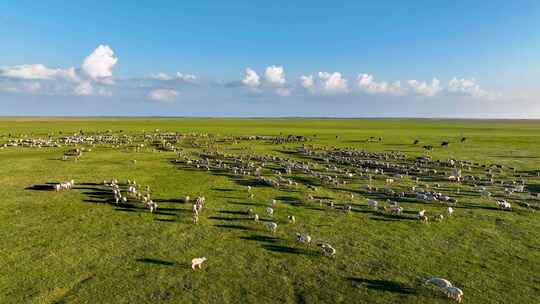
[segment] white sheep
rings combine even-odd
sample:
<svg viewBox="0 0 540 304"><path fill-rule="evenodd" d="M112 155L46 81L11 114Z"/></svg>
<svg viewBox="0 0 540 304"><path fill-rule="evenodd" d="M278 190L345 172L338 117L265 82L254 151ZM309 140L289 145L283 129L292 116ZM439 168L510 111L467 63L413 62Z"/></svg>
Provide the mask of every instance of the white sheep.
<svg viewBox="0 0 540 304"><path fill-rule="evenodd" d="M276 223L272 222L268 222L264 224L264 226L265 228L273 233L276 231L278 225Z"/></svg>
<svg viewBox="0 0 540 304"><path fill-rule="evenodd" d="M448 207L446 211L447 215L450 216L454 213L454 211L452 207Z"/></svg>
<svg viewBox="0 0 540 304"><path fill-rule="evenodd" d="M304 234L296 233L296 237L297 241L306 244L310 244L312 239L310 235Z"/></svg>
<svg viewBox="0 0 540 304"><path fill-rule="evenodd" d="M269 208L266 208L266 212L269 217L272 217L274 212L274 211L271 207L267 207Z"/></svg>
<svg viewBox="0 0 540 304"><path fill-rule="evenodd" d="M378 204L378 202L374 200L368 199L368 201L367 202L369 207L376 208Z"/></svg>
<svg viewBox="0 0 540 304"><path fill-rule="evenodd" d="M319 246L321 246L321 249L324 255L331 257L335 257L336 251L330 244L326 243L323 244Z"/></svg>
<svg viewBox="0 0 540 304"><path fill-rule="evenodd" d="M199 269L202 268L202 263L206 261L208 259L205 257L199 257L201 258L196 258L192 259L192 268L194 271L197 265Z"/></svg>
<svg viewBox="0 0 540 304"><path fill-rule="evenodd" d="M428 279L423 283L426 284L431 284L436 286L440 288L446 288L451 287L453 286L451 282L449 280L442 278L437 277L433 277Z"/></svg>
<svg viewBox="0 0 540 304"><path fill-rule="evenodd" d="M450 287L446 287L444 291L448 297L453 299L457 301L459 303L461 303L463 295L463 291L462 290L458 288L453 286L448 286Z"/></svg>

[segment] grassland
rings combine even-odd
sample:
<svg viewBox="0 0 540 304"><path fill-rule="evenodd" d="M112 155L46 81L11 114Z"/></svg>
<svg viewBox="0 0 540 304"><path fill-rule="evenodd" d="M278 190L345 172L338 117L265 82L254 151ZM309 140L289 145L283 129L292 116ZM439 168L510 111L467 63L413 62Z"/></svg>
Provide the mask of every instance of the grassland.
<svg viewBox="0 0 540 304"><path fill-rule="evenodd" d="M357 199L351 214L290 203L305 198L305 192L256 187L253 201L247 198L245 186L229 176L201 170L189 170L171 162L177 153L147 149L135 151L98 145L76 162L58 160L67 148L42 148L8 147L0 150L0 270L0 303L452 303L437 290L422 285L422 279L431 276L446 277L465 292L464 303L539 303L540 293L540 213L517 207L510 212L498 211L491 202L474 193L465 191L460 195L456 215L442 222L423 225L415 220L388 217L369 211L361 194ZM350 147L380 152L401 151L413 157L424 154L421 145L411 145L414 139L434 145L433 158L444 160L450 157L477 162L504 164L524 174L540 170L540 121L504 121L375 119L371 120L291 119L224 119L2 118L0 122L0 143L12 137L72 134L82 130L86 133L109 130L117 134L132 134L158 129L162 131L210 133L217 135L268 135L291 134L317 137L310 144L317 146ZM159 202L159 212L152 214L142 208L121 208L102 202L103 179L136 180L140 184L151 186L154 199ZM274 145L259 141L219 146L220 150L230 153L270 154L294 158L298 156L282 153L301 144L297 143ZM243 214L247 206L263 211L271 197L280 200L274 220L280 225L274 236ZM319 254L318 247L298 245L294 239L294 232L308 231L315 239L330 242L337 250L337 257L333 260ZM178 199L185 194L206 196L208 206L197 226L191 223L190 205L178 203ZM72 191L60 192L32 190L32 186L72 179L78 183ZM339 200L347 199L343 191L322 187L319 194ZM199 255L209 258L202 270L192 271L188 262ZM403 203L405 210L438 209L421 202ZM528 190L540 193L540 178L527 178ZM364 142L369 136L384 137L382 142ZM287 214L296 215L297 224L287 224ZM437 147L443 139L452 142L448 148ZM197 149L185 145L186 154ZM464 135L468 141L458 143Z"/></svg>

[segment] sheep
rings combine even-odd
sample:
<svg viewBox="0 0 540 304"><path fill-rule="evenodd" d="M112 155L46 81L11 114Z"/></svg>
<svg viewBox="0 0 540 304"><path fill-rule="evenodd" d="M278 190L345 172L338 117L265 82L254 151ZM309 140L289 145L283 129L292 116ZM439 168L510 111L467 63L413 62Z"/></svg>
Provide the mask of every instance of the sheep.
<svg viewBox="0 0 540 304"><path fill-rule="evenodd" d="M189 203L190 199L190 197L191 196L187 195L183 198L183 202L185 203Z"/></svg>
<svg viewBox="0 0 540 304"><path fill-rule="evenodd" d="M306 234L296 233L296 237L297 241L306 244L310 244L312 239L311 236L310 236Z"/></svg>
<svg viewBox="0 0 540 304"><path fill-rule="evenodd" d="M441 221L444 219L444 215L442 214L437 214L433 216L433 220L436 221L440 222Z"/></svg>
<svg viewBox="0 0 540 304"><path fill-rule="evenodd" d="M320 245L322 251L324 255L331 257L335 257L336 251L330 244L326 243Z"/></svg>
<svg viewBox="0 0 540 304"><path fill-rule="evenodd" d="M276 223L272 222L268 222L264 224L264 227L268 230L273 233L276 231L278 225Z"/></svg>
<svg viewBox="0 0 540 304"><path fill-rule="evenodd" d="M349 213L351 212L352 208L349 204L344 204L343 207L344 212Z"/></svg>
<svg viewBox="0 0 540 304"><path fill-rule="evenodd" d="M453 286L451 282L443 278L433 277L428 279L423 283L426 284L432 284L440 288L446 288L451 287Z"/></svg>
<svg viewBox="0 0 540 304"><path fill-rule="evenodd" d="M374 208L376 208L378 204L378 202L374 200L369 199L367 202L368 206Z"/></svg>
<svg viewBox="0 0 540 304"><path fill-rule="evenodd" d="M275 207L277 205L277 201L275 199L271 199L270 201L270 205L273 207Z"/></svg>
<svg viewBox="0 0 540 304"><path fill-rule="evenodd" d="M194 271L197 266L198 266L200 270L202 267L202 263L206 261L208 259L205 257L199 257L201 258L196 258L192 259L192 268Z"/></svg>
<svg viewBox="0 0 540 304"><path fill-rule="evenodd" d="M258 222L259 220L259 215L258 214L254 214L253 218L255 222Z"/></svg>
<svg viewBox="0 0 540 304"><path fill-rule="evenodd" d="M389 211L391 214L400 215L403 211L403 207L400 207L396 205L389 207Z"/></svg>
<svg viewBox="0 0 540 304"><path fill-rule="evenodd" d="M505 210L510 210L511 208L511 204L509 203L505 200L496 200L496 203L499 208Z"/></svg>
<svg viewBox="0 0 540 304"><path fill-rule="evenodd" d="M294 224L296 220L294 215L289 215L288 218L289 223L293 224L293 222Z"/></svg>
<svg viewBox="0 0 540 304"><path fill-rule="evenodd" d="M428 223L428 218L426 214L425 215L426 211L425 209L418 212L417 217L420 221L422 223Z"/></svg>
<svg viewBox="0 0 540 304"><path fill-rule="evenodd" d="M269 208L266 208L266 212L269 217L272 217L274 212L274 211L271 207L267 207Z"/></svg>
<svg viewBox="0 0 540 304"><path fill-rule="evenodd" d="M455 300L459 303L461 303L463 295L463 291L462 290L458 288L453 286L449 286L444 289L445 294L450 298L454 299Z"/></svg>
<svg viewBox="0 0 540 304"><path fill-rule="evenodd" d="M446 213L449 217L450 216L454 213L454 211L452 207L448 207L446 211Z"/></svg>

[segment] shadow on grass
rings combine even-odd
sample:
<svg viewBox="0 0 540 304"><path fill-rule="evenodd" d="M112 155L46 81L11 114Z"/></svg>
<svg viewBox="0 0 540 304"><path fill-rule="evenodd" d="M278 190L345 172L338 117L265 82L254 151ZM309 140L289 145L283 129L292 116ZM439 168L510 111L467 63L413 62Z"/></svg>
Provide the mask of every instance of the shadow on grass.
<svg viewBox="0 0 540 304"><path fill-rule="evenodd" d="M252 235L250 236L245 237L240 237L240 239L251 241L266 242L271 243L275 243L280 240L278 239L280 238L266 236L260 235Z"/></svg>
<svg viewBox="0 0 540 304"><path fill-rule="evenodd" d="M54 190L54 186L50 184L43 184L39 185L35 185L28 187L25 188L25 190L42 191L52 191Z"/></svg>
<svg viewBox="0 0 540 304"><path fill-rule="evenodd" d="M361 285L373 290L389 292L403 294L415 294L418 292L412 288L397 282L386 280L379 280L367 279L348 277L347 280Z"/></svg>
<svg viewBox="0 0 540 304"><path fill-rule="evenodd" d="M318 254L313 251L310 251L306 249L290 247L281 245L277 245L265 244L261 246L263 247L263 248L269 251L280 253L291 254L302 255L317 256Z"/></svg>
<svg viewBox="0 0 540 304"><path fill-rule="evenodd" d="M235 189L219 188L213 188L210 190L218 191L227 192L231 192L235 191Z"/></svg>
<svg viewBox="0 0 540 304"><path fill-rule="evenodd" d="M215 227L229 229L246 230L253 230L249 227L239 225L229 224L217 224L219 225L214 225Z"/></svg>
<svg viewBox="0 0 540 304"><path fill-rule="evenodd" d="M157 259L149 258L140 258L135 260L138 262L142 262L143 263L156 265L171 266L175 264L172 262Z"/></svg>

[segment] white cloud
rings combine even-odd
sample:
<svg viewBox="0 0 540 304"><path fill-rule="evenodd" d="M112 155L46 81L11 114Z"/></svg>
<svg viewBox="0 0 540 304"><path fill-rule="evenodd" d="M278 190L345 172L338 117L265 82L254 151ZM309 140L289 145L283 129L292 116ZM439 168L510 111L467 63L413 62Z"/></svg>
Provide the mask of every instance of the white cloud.
<svg viewBox="0 0 540 304"><path fill-rule="evenodd" d="M164 81L168 81L177 80L187 82L192 82L190 83L196 82L197 78L195 75L191 74L186 74L179 72L177 72L172 76L162 72L159 73L150 75L146 78L150 79Z"/></svg>
<svg viewBox="0 0 540 304"><path fill-rule="evenodd" d="M170 102L174 101L179 94L179 92L173 89L153 89L148 93L147 98L154 101L166 102Z"/></svg>
<svg viewBox="0 0 540 304"><path fill-rule="evenodd" d="M112 75L112 70L116 64L119 58L114 57L114 53L112 49L107 45L99 45L92 53L85 58L82 64L82 69L90 78L95 79L111 77Z"/></svg>
<svg viewBox="0 0 540 304"><path fill-rule="evenodd" d="M432 97L438 94L442 89L440 85L440 81L436 78L433 78L431 85L425 82L420 82L416 80L410 80L409 79L408 84L415 93L421 95Z"/></svg>
<svg viewBox="0 0 540 304"><path fill-rule="evenodd" d="M78 96L88 96L93 94L93 87L91 83L87 81L84 81L75 87L73 93Z"/></svg>
<svg viewBox="0 0 540 304"><path fill-rule="evenodd" d="M284 71L283 66L279 66L271 65L273 66L268 66L265 71L265 77L266 81L273 85L281 85L285 84L286 81L284 75Z"/></svg>
<svg viewBox="0 0 540 304"><path fill-rule="evenodd" d="M198 79L197 78L195 75L191 74L185 74L178 72L176 74L176 79L187 82L194 82Z"/></svg>
<svg viewBox="0 0 540 304"><path fill-rule="evenodd" d="M399 95L403 95L405 92L404 88L402 88L399 80L391 84L384 82L375 82L373 75L365 74L359 74L357 78L358 86L361 90L367 93L372 94L382 94Z"/></svg>
<svg viewBox="0 0 540 304"><path fill-rule="evenodd" d="M300 77L301 85L304 89L309 90L313 88L314 84L314 82L313 75L309 75L307 76L303 75L301 76Z"/></svg>
<svg viewBox="0 0 540 304"><path fill-rule="evenodd" d="M488 97L489 93L485 91L480 88L480 86L476 83L475 79L463 79L465 78L459 79L455 77L449 82L447 90L452 93L456 93L460 94L469 95L475 97Z"/></svg>
<svg viewBox="0 0 540 304"><path fill-rule="evenodd" d="M19 65L8 67L0 67L0 76L8 78L30 80L58 80L79 81L79 78L76 73L74 68L65 69L55 69L49 68L42 64L27 64L23 65Z"/></svg>
<svg viewBox="0 0 540 304"><path fill-rule="evenodd" d="M322 89L326 92L331 93L348 92L347 81L346 79L342 77L341 73L337 72L330 73L326 72L319 72L318 75L319 78L322 82Z"/></svg>
<svg viewBox="0 0 540 304"><path fill-rule="evenodd" d="M250 68L246 68L245 72L245 76L242 80L242 83L246 86L253 88L255 88L259 86L260 84L260 78L255 71Z"/></svg>

